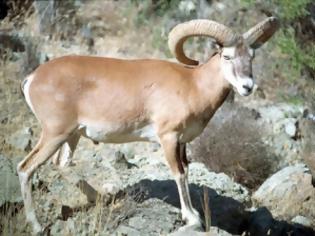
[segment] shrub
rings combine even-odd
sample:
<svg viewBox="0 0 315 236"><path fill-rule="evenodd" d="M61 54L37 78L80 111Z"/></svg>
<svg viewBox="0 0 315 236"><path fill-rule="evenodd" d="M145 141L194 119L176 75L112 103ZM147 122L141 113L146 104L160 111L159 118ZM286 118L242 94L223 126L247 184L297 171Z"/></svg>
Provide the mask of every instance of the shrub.
<svg viewBox="0 0 315 236"><path fill-rule="evenodd" d="M194 161L199 161L203 163L212 171L226 173L236 181L251 189L258 187L269 175L274 172L278 165L278 160L274 154L270 152L269 148L262 140L262 132L263 128L256 123L260 116L258 112L235 104L225 103L212 119L200 137L193 141L191 148L191 155Z"/></svg>
<svg viewBox="0 0 315 236"><path fill-rule="evenodd" d="M287 77L292 79L300 77L306 69L311 75L315 75L315 45L312 39L315 34L315 29L309 30L308 23L311 19L309 8L315 7L315 4L310 0L301 0L297 1L283 0L257 1L251 0L242 0L243 4L248 7L256 7L270 15L276 15L280 18L281 24L281 30L276 36L276 45L285 56L285 57L289 62L284 69L288 70Z"/></svg>

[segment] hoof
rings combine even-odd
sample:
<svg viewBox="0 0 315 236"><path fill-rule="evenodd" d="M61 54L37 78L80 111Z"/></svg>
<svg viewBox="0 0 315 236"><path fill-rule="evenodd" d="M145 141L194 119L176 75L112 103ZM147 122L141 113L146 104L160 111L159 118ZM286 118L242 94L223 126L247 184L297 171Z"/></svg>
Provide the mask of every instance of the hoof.
<svg viewBox="0 0 315 236"><path fill-rule="evenodd" d="M185 225L179 228L178 231L183 232L202 232L203 230L202 226L198 224L194 225Z"/></svg>
<svg viewBox="0 0 315 236"><path fill-rule="evenodd" d="M194 208L193 211L189 212L185 212L185 214L182 214L182 218L184 222L185 221L187 226L193 226L200 227L202 226L202 222L200 218L199 214Z"/></svg>

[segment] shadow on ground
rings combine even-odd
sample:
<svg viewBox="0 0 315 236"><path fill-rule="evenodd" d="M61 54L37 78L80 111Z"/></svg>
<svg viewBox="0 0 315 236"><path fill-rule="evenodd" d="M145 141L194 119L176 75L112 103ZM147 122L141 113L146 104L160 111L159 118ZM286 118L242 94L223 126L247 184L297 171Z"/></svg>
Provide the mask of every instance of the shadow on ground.
<svg viewBox="0 0 315 236"><path fill-rule="evenodd" d="M285 235L298 236L314 236L315 232L313 229L297 224L291 224L287 222L274 219L266 207L260 208L253 212L246 211L244 204L237 201L232 198L219 195L213 189L206 187L209 194L209 204L211 211L212 226L216 226L232 234L238 234L253 235L260 236L264 235L279 236ZM145 200L152 198L157 198L180 209L180 203L175 182L171 180L167 180L163 181L155 180L154 181L145 179L134 185L128 187L124 191L138 202L142 202ZM202 217L203 215L203 209L202 205L203 199L203 191L204 187L192 184L190 186L191 195L194 206L199 212Z"/></svg>

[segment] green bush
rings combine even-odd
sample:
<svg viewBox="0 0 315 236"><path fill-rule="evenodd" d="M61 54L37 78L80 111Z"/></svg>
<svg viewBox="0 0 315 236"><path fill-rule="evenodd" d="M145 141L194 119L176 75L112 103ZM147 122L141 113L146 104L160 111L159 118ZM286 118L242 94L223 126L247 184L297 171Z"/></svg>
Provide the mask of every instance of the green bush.
<svg viewBox="0 0 315 236"><path fill-rule="evenodd" d="M273 0L270 2L275 2L273 3L280 7L279 11L279 16L284 19L287 20L293 20L299 17L304 16L309 14L309 13L306 9L307 5L312 1L310 0L293 0L295 1L289 0Z"/></svg>
<svg viewBox="0 0 315 236"><path fill-rule="evenodd" d="M308 4L312 2L312 0L259 0L261 1L253 0L241 0L242 3L246 6L258 5L262 6L267 9L275 9L275 11L279 16L281 18L287 20L293 20L299 17L308 15L309 13L306 8Z"/></svg>
<svg viewBox="0 0 315 236"><path fill-rule="evenodd" d="M283 68L288 70L289 79L296 78L300 77L302 72L305 68L314 73L315 71L315 46L314 42L301 42L297 28L296 23L298 19L302 19L306 17L310 14L307 9L312 0L298 0L294 1L290 0L274 0L264 1L246 0L242 0L242 3L248 7L252 6L256 6L260 8L269 10L273 8L273 14L279 16L281 23L281 29L276 36L276 45L285 56L289 63L290 64L285 65L289 68Z"/></svg>
<svg viewBox="0 0 315 236"><path fill-rule="evenodd" d="M184 0L129 0L130 8L136 7L137 11L137 15L134 19L134 23L136 26L147 25L151 27L152 24L158 24L160 27L152 27L152 43L153 47L164 53L168 57L172 56L171 55L168 49L167 42L167 34L173 24L172 23L174 20L179 22L194 18L196 18L196 11L194 10L190 12L184 12L179 10L179 5ZM191 0L196 4L199 0Z"/></svg>
<svg viewBox="0 0 315 236"><path fill-rule="evenodd" d="M172 15L172 12L180 2L182 0L130 0L130 2L132 6L136 6L138 10L138 15L135 19L135 23L138 25L144 24L150 22L150 18L159 17L169 16Z"/></svg>
<svg viewBox="0 0 315 236"><path fill-rule="evenodd" d="M315 70L315 45L304 45L305 48L302 48L302 45L299 44L296 39L294 29L291 27L286 29L282 29L279 33L277 38L277 42L276 42L282 53L286 54L287 56L290 60L290 65L293 72L295 72L292 74L296 76L296 75L300 74L303 68L306 67L311 70Z"/></svg>

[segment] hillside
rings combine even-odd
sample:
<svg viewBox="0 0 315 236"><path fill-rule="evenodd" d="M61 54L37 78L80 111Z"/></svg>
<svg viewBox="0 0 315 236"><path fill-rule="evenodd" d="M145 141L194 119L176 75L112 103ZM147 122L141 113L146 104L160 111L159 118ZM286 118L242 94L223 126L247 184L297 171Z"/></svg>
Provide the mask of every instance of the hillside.
<svg viewBox="0 0 315 236"><path fill-rule="evenodd" d="M202 216L211 214L211 233L198 233L202 235L286 235L315 235L315 189L314 185L315 161L315 77L313 56L315 28L315 6L312 2L296 6L291 9L304 7L308 14L280 8L283 1L256 1L156 0L100 1L96 0L58 1L12 1L0 2L0 107L0 235L30 235L32 229L26 224L20 187L15 166L34 146L39 137L40 127L35 117L27 106L20 91L20 82L40 64L57 57L70 54L91 55L122 58L155 58L176 61L168 50L167 35L171 28L177 24L193 18L204 18L218 21L241 33L271 14L280 17L282 29L270 41L256 52L253 71L258 86L250 97L242 97L235 93L229 97L210 122L202 135L188 145L188 157L192 161L189 174L191 192L193 204ZM181 232L183 224L180 215L180 204L176 186L165 163L160 144L143 143L113 144L96 144L82 137L75 153L72 165L60 170L50 162L42 166L32 179L33 195L39 219L50 235L169 235L198 235L194 230L204 231L204 229L189 229ZM213 45L209 40L194 38L187 43L186 50L190 56L205 62L213 50ZM205 206L210 205L210 212L205 211Z"/></svg>

